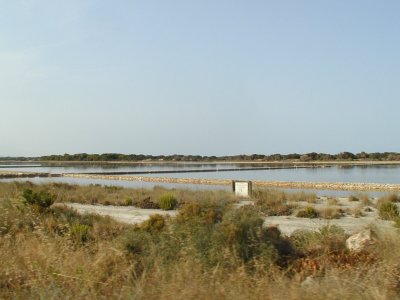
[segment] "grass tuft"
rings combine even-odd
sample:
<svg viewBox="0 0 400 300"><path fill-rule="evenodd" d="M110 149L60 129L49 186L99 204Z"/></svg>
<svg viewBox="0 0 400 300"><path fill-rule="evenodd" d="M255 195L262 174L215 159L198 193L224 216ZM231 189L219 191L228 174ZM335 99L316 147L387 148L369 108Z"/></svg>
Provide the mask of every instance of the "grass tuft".
<svg viewBox="0 0 400 300"><path fill-rule="evenodd" d="M174 196L170 194L165 194L160 198L158 203L160 208L163 210L172 210L176 208L178 202Z"/></svg>
<svg viewBox="0 0 400 300"><path fill-rule="evenodd" d="M319 212L314 208L310 206L309 206L302 209L297 212L296 217L303 218L318 218L319 216Z"/></svg>

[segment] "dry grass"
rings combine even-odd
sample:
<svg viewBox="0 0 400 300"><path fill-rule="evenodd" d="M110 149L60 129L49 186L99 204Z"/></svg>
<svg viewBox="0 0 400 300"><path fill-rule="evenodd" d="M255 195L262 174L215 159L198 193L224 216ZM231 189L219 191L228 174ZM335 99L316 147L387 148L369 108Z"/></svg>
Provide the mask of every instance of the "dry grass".
<svg viewBox="0 0 400 300"><path fill-rule="evenodd" d="M319 210L319 217L323 218L324 219L338 219L342 217L343 213L343 212L341 209L332 207L328 207Z"/></svg>
<svg viewBox="0 0 400 300"><path fill-rule="evenodd" d="M360 193L358 196L359 200L360 198L361 203L363 206L367 206L372 205L372 202L370 198L367 194Z"/></svg>
<svg viewBox="0 0 400 300"><path fill-rule="evenodd" d="M177 219L167 219L157 216L141 226L124 225L107 218L91 215L80 216L69 209L61 207L48 209L40 213L22 204L20 197L23 187L10 184L0 184L0 191L0 299L7 299L399 299L400 273L400 252L392 249L400 249L400 237L396 234L388 235L375 229L379 241L370 252L352 253L345 249L344 242L347 237L341 229L333 226L323 228L318 232L298 232L289 238L281 237L277 228L263 228L256 211L248 207L235 210L224 197L197 202L189 201L182 207ZM311 275L315 279L307 286L301 284L306 277ZM51 192L59 192L64 198L69 199L68 191L59 191L55 188ZM86 239L76 239L76 231L80 232L86 235ZM120 195L133 192L119 190ZM48 187L31 186L34 190Z"/></svg>
<svg viewBox="0 0 400 300"><path fill-rule="evenodd" d="M253 199L255 200L255 204L260 210L262 212L268 216L277 216L292 215L298 206L298 202L304 202L314 204L317 202L317 198L316 194L312 193L297 192L293 193L286 193L282 191L278 190L270 189L258 189L253 194Z"/></svg>
<svg viewBox="0 0 400 300"><path fill-rule="evenodd" d="M306 202L310 204L314 204L318 202L317 201L318 199L316 194L314 193L296 192L294 193L286 193L287 200L291 202Z"/></svg>
<svg viewBox="0 0 400 300"><path fill-rule="evenodd" d="M189 201L213 200L222 198L232 201L237 201L236 197L231 193L224 191L217 190L201 191L196 191L185 189L167 189L162 187L156 186L152 189L136 189L124 188L116 186L109 186L95 185L83 186L60 183L52 183L40 185L34 185L29 182L14 182L12 183L0 183L0 188L6 193L12 197L19 197L24 189L30 188L35 192L45 191L49 192L55 196L58 203L67 202L89 204L115 205L119 206L134 205L141 206L144 201L144 206L150 206L153 204L157 206L160 199L167 194L174 196L178 201L178 206Z"/></svg>
<svg viewBox="0 0 400 300"><path fill-rule="evenodd" d="M293 203L289 203L288 194L281 191L275 190L258 190L253 193L253 198L255 201L255 206L258 207L261 212L268 216L276 216L291 215L294 211L297 205Z"/></svg>
<svg viewBox="0 0 400 300"><path fill-rule="evenodd" d="M335 206L340 205L338 199L333 197L329 197L327 200L328 205L333 206Z"/></svg>
<svg viewBox="0 0 400 300"><path fill-rule="evenodd" d="M303 218L318 218L320 213L320 212L313 207L309 206L308 206L301 209L296 213L296 217Z"/></svg>
<svg viewBox="0 0 400 300"><path fill-rule="evenodd" d="M361 206L357 206L359 207L355 207L348 210L348 212L351 216L357 218L362 217L364 216L363 207Z"/></svg>

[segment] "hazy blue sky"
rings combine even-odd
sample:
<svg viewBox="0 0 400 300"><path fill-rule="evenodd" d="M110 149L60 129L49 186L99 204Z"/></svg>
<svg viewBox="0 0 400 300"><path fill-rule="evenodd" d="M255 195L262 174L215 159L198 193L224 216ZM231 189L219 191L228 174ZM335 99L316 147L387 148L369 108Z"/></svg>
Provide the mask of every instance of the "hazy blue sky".
<svg viewBox="0 0 400 300"><path fill-rule="evenodd" d="M91 153L118 152L122 153L223 155L228 154L319 152L400 151L400 1L336 0L294 1L217 1L183 1L21 0L0 0L0 155L35 155L86 152Z"/></svg>

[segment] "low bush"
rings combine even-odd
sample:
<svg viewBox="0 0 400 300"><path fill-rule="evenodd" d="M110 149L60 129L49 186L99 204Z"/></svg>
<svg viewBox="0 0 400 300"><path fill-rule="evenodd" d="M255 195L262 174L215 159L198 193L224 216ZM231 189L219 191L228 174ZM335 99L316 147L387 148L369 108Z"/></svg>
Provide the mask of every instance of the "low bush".
<svg viewBox="0 0 400 300"><path fill-rule="evenodd" d="M46 191L35 192L34 193L32 189L25 189L22 195L24 199L25 204L32 206L40 210L41 211L43 211L49 208L55 201L55 196Z"/></svg>
<svg viewBox="0 0 400 300"><path fill-rule="evenodd" d="M296 217L305 218L318 218L319 216L319 212L314 208L310 206L308 206L303 209L299 210L296 215Z"/></svg>
<svg viewBox="0 0 400 300"><path fill-rule="evenodd" d="M260 211L268 216L280 216L291 215L296 207L296 204L289 204L287 198L286 194L282 192L273 190L259 190L254 193L255 205Z"/></svg>
<svg viewBox="0 0 400 300"><path fill-rule="evenodd" d="M151 232L158 232L162 230L166 225L166 222L165 217L159 214L154 214L156 215L151 215L149 219L141 224L139 226L140 229Z"/></svg>
<svg viewBox="0 0 400 300"><path fill-rule="evenodd" d="M152 201L151 202L151 197L147 197L142 200L140 200L136 201L132 200L132 205L140 208L147 209L159 209L160 207L160 205L159 204Z"/></svg>
<svg viewBox="0 0 400 300"><path fill-rule="evenodd" d="M277 256L276 250L270 242L266 230L262 227L263 223L263 220L253 208L249 206L245 206L228 212L223 218L222 222L218 226L214 236L214 243L218 245L221 250L227 245L233 253L236 253L241 260L245 262L255 257L260 256L266 257L268 261L275 260Z"/></svg>
<svg viewBox="0 0 400 300"><path fill-rule="evenodd" d="M16 234L20 232L28 231L32 231L35 227L38 221L38 215L31 210L24 206L20 204L20 201L14 201L8 198L4 199L0 198L0 236L9 234L14 236Z"/></svg>
<svg viewBox="0 0 400 300"><path fill-rule="evenodd" d="M296 207L295 205L283 203L270 203L268 204L259 205L260 205L260 210L268 216L287 216L291 215L294 211Z"/></svg>
<svg viewBox="0 0 400 300"><path fill-rule="evenodd" d="M328 225L322 227L317 231L298 230L293 233L290 238L290 241L296 250L304 254L309 254L318 255L335 252L339 252L345 250L345 243L347 236L342 228L334 225Z"/></svg>
<svg viewBox="0 0 400 300"><path fill-rule="evenodd" d="M164 194L159 200L159 205L162 210L171 210L175 209L177 205L177 201L175 197L173 195L169 194Z"/></svg>
<svg viewBox="0 0 400 300"><path fill-rule="evenodd" d="M150 233L149 233L145 231L138 230L134 230L136 231L131 231L125 236L124 243L125 250L129 253L135 255L141 255L146 256L150 254L150 251L152 239Z"/></svg>
<svg viewBox="0 0 400 300"><path fill-rule="evenodd" d="M173 226L174 231L181 241L179 244L184 249L191 249L192 256L197 258L207 266L212 267L219 266L228 268L249 263L254 260L262 260L266 267L273 263L278 261L281 256L290 252L291 247L281 235L277 228L266 228L262 226L264 222L257 211L253 206L245 206L235 209L227 209L220 212L214 208L190 205L185 205L185 214L178 216L177 221L178 223Z"/></svg>
<svg viewBox="0 0 400 300"><path fill-rule="evenodd" d="M176 221L180 223L191 221L195 220L197 222L209 224L215 224L221 222L223 216L225 212L228 208L228 202L223 200L215 201L204 200L202 201L185 203L179 210L178 217L177 215Z"/></svg>

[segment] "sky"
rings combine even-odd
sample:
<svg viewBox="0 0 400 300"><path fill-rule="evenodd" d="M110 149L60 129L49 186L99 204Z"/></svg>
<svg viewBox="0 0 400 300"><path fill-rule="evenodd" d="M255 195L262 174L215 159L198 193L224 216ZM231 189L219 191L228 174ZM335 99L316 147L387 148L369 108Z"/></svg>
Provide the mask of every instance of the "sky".
<svg viewBox="0 0 400 300"><path fill-rule="evenodd" d="M293 153L322 152L326 153L400 151L399 127L400 97L400 1L340 0L331 1L317 0L236 1L232 0L195 1L127 0L0 0L0 156L33 156L70 153L103 153L110 152L160 155L179 154L214 155Z"/></svg>

